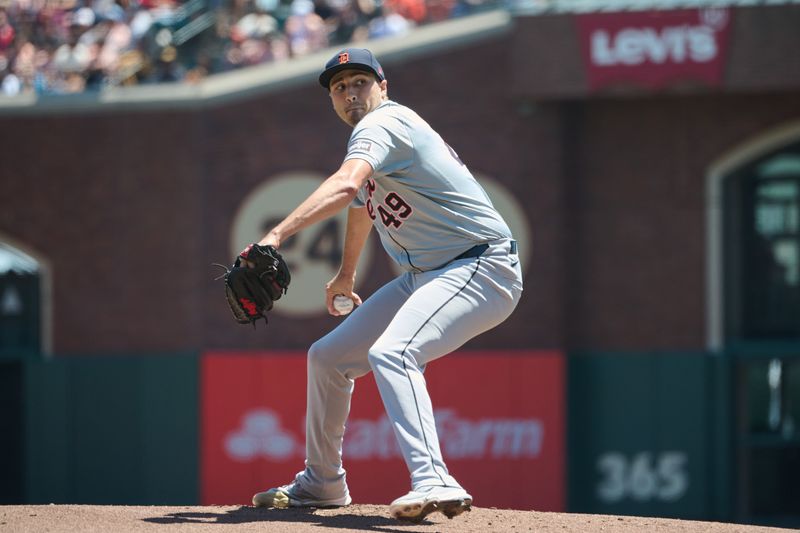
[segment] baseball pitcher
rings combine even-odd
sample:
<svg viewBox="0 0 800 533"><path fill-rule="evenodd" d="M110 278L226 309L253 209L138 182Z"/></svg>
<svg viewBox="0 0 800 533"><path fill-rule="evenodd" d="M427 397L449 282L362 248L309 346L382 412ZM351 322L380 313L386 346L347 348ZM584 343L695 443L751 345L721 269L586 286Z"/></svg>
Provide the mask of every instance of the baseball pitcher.
<svg viewBox="0 0 800 533"><path fill-rule="evenodd" d="M351 503L342 457L343 436L355 379L372 372L410 474L411 491L390 504L390 514L397 519L419 521L438 510L450 518L470 509L473 498L453 477L442 458L431 402L423 375L424 366L462 346L465 342L503 322L514 311L522 292L522 278L516 245L508 227L456 152L414 111L389 99L385 73L370 50L349 48L333 56L318 79L328 93L337 116L353 128L343 165L256 245L275 253L289 236L346 208L348 213L343 256L339 272L325 287L328 312L336 317L344 313L335 298L349 297L357 306L339 326L311 346L308 353L306 466L290 483L255 494L253 505L268 507L314 507L343 506ZM371 228L375 228L386 251L405 272L365 300L353 291L358 259Z"/></svg>

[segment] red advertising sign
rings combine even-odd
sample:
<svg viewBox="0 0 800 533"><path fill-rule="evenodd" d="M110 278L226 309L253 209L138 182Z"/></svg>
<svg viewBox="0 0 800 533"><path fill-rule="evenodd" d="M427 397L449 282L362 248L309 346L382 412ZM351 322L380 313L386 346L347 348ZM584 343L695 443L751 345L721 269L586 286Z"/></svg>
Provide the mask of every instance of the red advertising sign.
<svg viewBox="0 0 800 533"><path fill-rule="evenodd" d="M564 357L556 352L514 352L456 352L428 366L425 374L433 402L442 449L450 471L472 493L477 506L558 511L565 510ZM249 504L252 493L290 481L304 465L305 369L304 353L267 353L261 354L211 353L202 358L201 472L203 504ZM353 502L387 504L410 489L410 479L371 374L357 380L342 452Z"/></svg>
<svg viewBox="0 0 800 533"><path fill-rule="evenodd" d="M681 82L700 82L713 86L721 85L723 73L732 11L727 8L686 9L685 10L583 14L575 17L590 88L595 90L612 85L632 84L654 89Z"/></svg>

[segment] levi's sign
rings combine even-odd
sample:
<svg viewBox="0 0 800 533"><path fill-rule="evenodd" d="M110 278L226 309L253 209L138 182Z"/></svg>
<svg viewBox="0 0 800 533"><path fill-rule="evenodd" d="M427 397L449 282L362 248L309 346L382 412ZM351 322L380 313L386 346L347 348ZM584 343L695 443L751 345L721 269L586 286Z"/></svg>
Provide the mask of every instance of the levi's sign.
<svg viewBox="0 0 800 533"><path fill-rule="evenodd" d="M589 14L575 16L590 89L595 90L608 86L635 85L655 89L678 83L703 83L710 86L717 86L722 82L731 12L727 7L689 10Z"/></svg>

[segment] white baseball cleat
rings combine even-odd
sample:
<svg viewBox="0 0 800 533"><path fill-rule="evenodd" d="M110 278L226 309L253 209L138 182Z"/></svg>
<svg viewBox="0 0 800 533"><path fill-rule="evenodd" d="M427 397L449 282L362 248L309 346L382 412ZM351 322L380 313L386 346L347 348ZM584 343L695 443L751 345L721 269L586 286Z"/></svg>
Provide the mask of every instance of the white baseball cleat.
<svg viewBox="0 0 800 533"><path fill-rule="evenodd" d="M252 502L255 507L277 508L300 507L313 507L317 508L332 507L342 507L350 504L352 500L346 488L345 495L337 498L321 499L302 488L298 482L294 481L292 483L258 493L253 496Z"/></svg>
<svg viewBox="0 0 800 533"><path fill-rule="evenodd" d="M461 487L430 486L414 490L392 502L389 508L390 515L396 519L417 522L421 522L427 515L438 511L451 518L471 509L472 497Z"/></svg>

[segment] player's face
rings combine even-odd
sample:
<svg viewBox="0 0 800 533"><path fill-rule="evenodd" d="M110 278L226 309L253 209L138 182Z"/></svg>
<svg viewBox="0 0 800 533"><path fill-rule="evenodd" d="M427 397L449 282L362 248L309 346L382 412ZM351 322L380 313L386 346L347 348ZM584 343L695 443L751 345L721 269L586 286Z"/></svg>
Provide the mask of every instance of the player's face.
<svg viewBox="0 0 800 533"><path fill-rule="evenodd" d="M378 81L376 77L369 73L358 70L344 70L334 76L329 86L330 94L334 109L339 117L350 126L354 126L367 114L379 106L381 102L387 98L387 80Z"/></svg>

